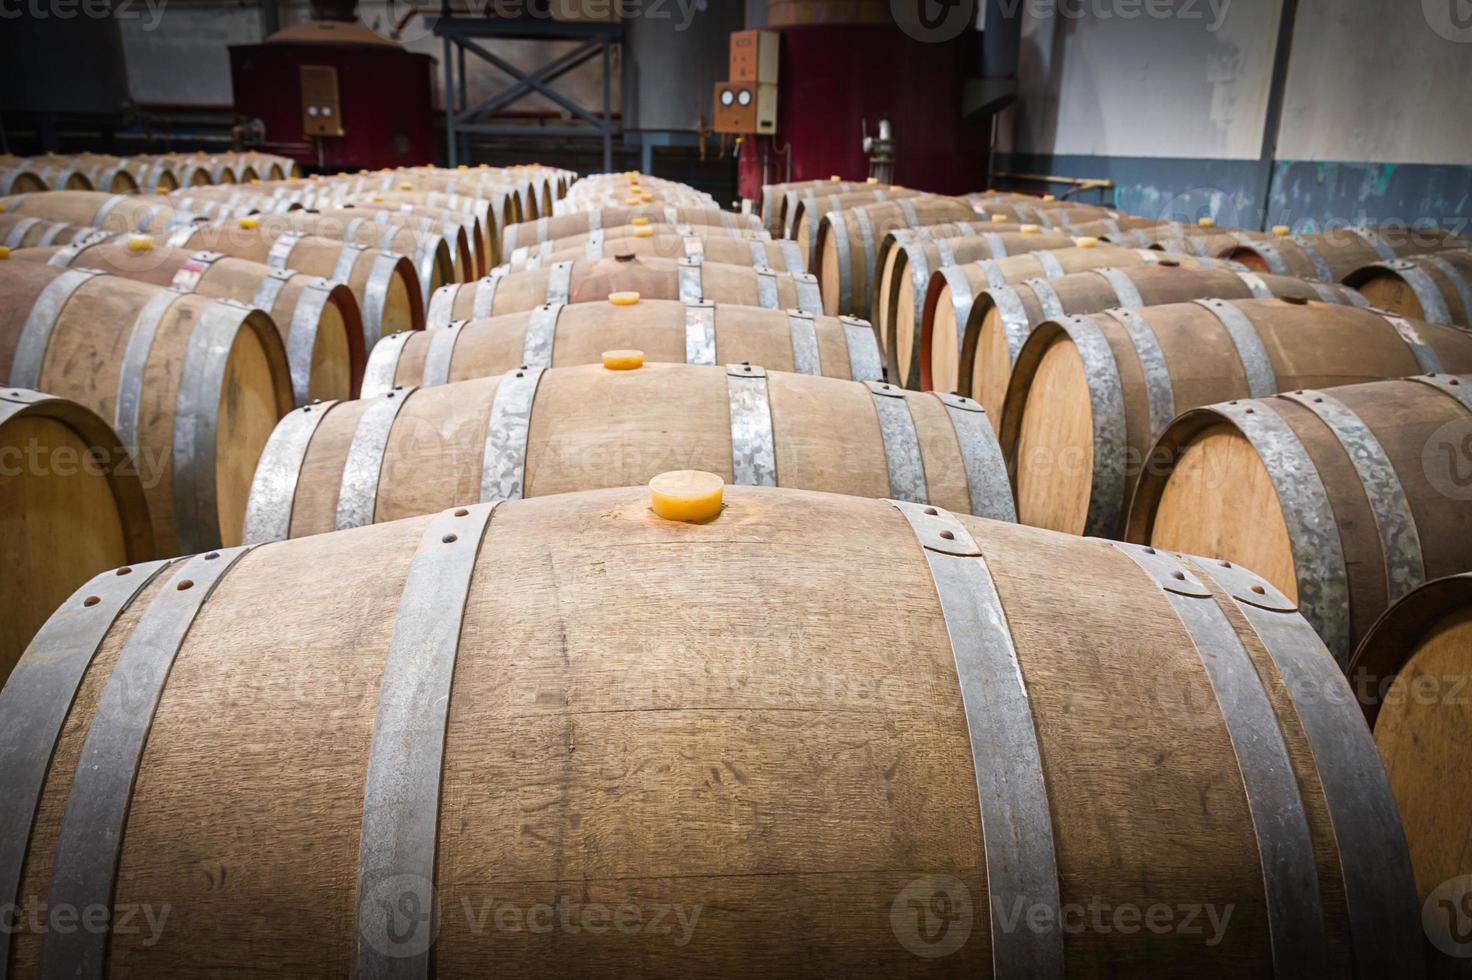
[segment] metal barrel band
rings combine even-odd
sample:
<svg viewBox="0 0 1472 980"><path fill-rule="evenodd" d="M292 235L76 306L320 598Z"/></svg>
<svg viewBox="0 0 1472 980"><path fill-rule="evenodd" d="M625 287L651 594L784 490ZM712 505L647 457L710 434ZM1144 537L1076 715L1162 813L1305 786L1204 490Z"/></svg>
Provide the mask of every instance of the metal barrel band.
<svg viewBox="0 0 1472 980"><path fill-rule="evenodd" d="M863 206L852 211L859 228L861 254L858 266L851 266L846 262L841 265L840 272L848 272L848 297L850 302L839 310L845 313L868 312L871 289L870 284L877 263L875 233L868 210Z"/></svg>
<svg viewBox="0 0 1472 980"><path fill-rule="evenodd" d="M544 300L546 304L567 303L570 297L571 277L574 263L570 261L555 262L548 270L546 290Z"/></svg>
<svg viewBox="0 0 1472 980"><path fill-rule="evenodd" d="M806 312L818 315L823 314L823 305L821 292L816 276L810 273L803 273L792 276L797 300L796 307ZM853 311L841 310L840 313L849 313Z"/></svg>
<svg viewBox="0 0 1472 980"><path fill-rule="evenodd" d="M883 379L883 359L879 347L875 328L867 321L844 314L838 318L843 329L848 352L851 379L860 381Z"/></svg>
<svg viewBox="0 0 1472 980"><path fill-rule="evenodd" d="M1048 280L1043 278L1029 278L1021 284L1031 289L1041 308L1043 319L1052 320L1068 315L1056 291Z"/></svg>
<svg viewBox="0 0 1472 980"><path fill-rule="evenodd" d="M343 282L349 281L354 267L359 257L368 250L364 247L353 244L345 244L340 252L334 265L333 271L328 278Z"/></svg>
<svg viewBox="0 0 1472 980"><path fill-rule="evenodd" d="M1448 260L1438 255L1428 255L1420 259L1436 269L1450 282L1462 306L1462 316L1460 320L1455 319L1448 313L1447 323L1456 323L1472 329L1472 284L1464 274Z"/></svg>
<svg viewBox="0 0 1472 980"><path fill-rule="evenodd" d="M797 242L787 239L783 239L774 243L779 249L782 255L785 269L789 274L796 275L806 271L800 248Z"/></svg>
<svg viewBox="0 0 1472 980"><path fill-rule="evenodd" d="M1238 277L1249 290L1253 299L1260 299L1273 298L1275 294L1257 272L1237 272Z"/></svg>
<svg viewBox="0 0 1472 980"><path fill-rule="evenodd" d="M1399 257L1397 252L1392 248L1379 233L1369 227L1355 228L1354 233L1369 244L1375 251L1382 261L1394 261Z"/></svg>
<svg viewBox="0 0 1472 980"><path fill-rule="evenodd" d="M918 349L920 336L923 329L923 315L929 282L932 275L923 244L915 243L903 245L903 256L910 280L914 330L915 334L913 348ZM912 355L912 369L918 371L918 358Z"/></svg>
<svg viewBox="0 0 1472 980"><path fill-rule="evenodd" d="M1455 376L1441 374L1410 377L1409 380L1428 385L1437 389L1457 401L1463 408L1472 414L1472 385Z"/></svg>
<svg viewBox="0 0 1472 980"><path fill-rule="evenodd" d="M1140 364L1145 383L1150 423L1150 441L1152 445L1176 415L1172 383L1166 359L1153 330L1143 316L1132 310L1117 308L1106 312L1124 327L1130 338Z"/></svg>
<svg viewBox="0 0 1472 980"><path fill-rule="evenodd" d="M941 267L956 264L955 253L953 244L950 239L942 238L938 238L933 241Z"/></svg>
<svg viewBox="0 0 1472 980"><path fill-rule="evenodd" d="M1322 976L1328 969L1328 953L1313 842L1293 766L1272 705L1252 659L1212 593L1181 561L1148 546L1110 542L1154 580L1190 637L1214 695L1235 754L1255 834L1261 869L1274 970L1279 976Z"/></svg>
<svg viewBox="0 0 1472 980"><path fill-rule="evenodd" d="M1280 250L1272 243L1260 241L1246 240L1239 238L1239 242L1245 247L1250 249L1264 260L1270 272L1274 274L1291 276L1295 274Z"/></svg>
<svg viewBox="0 0 1472 980"><path fill-rule="evenodd" d="M891 500L913 530L930 571L950 643L976 783L989 904L993 976L1059 978L1064 975L1064 949L1058 867L1046 783L1030 700L1006 614L983 552L961 522L941 508ZM1008 909L1043 909L1042 928L1008 928Z"/></svg>
<svg viewBox="0 0 1472 980"><path fill-rule="evenodd" d="M896 499L925 504L929 499L922 453L912 411L902 388L882 381L867 381L877 417L886 459L890 496Z"/></svg>
<svg viewBox="0 0 1472 980"><path fill-rule="evenodd" d="M299 296L288 327L285 346L295 406L306 405L310 399L312 362L323 311L330 296L332 286L327 280L317 279L305 287Z"/></svg>
<svg viewBox="0 0 1472 980"><path fill-rule="evenodd" d="M123 446L137 458L139 451L138 437L140 426L140 416L146 368L159 327L168 310L185 294L172 289L166 289L149 298L135 319L120 366L114 417L114 428Z"/></svg>
<svg viewBox="0 0 1472 980"><path fill-rule="evenodd" d="M436 916L433 884L449 701L464 615L476 565L496 504L482 504L438 514L428 522L401 594L381 680L365 780L357 875L357 897L352 976L357 980L429 976L433 926L402 937L378 911L381 903L395 908L408 901Z"/></svg>
<svg viewBox="0 0 1472 980"><path fill-rule="evenodd" d="M360 398L373 398L393 388L401 356L411 338L422 331L398 331L382 339L372 348L364 373Z"/></svg>
<svg viewBox="0 0 1472 980"><path fill-rule="evenodd" d="M38 388L47 351L54 331L64 308L78 289L92 279L103 274L100 270L79 267L66 269L45 285L27 314L14 352L9 379L10 386Z"/></svg>
<svg viewBox="0 0 1472 980"><path fill-rule="evenodd" d="M1066 273L1060 261L1052 251L1044 250L1028 253L1036 260L1043 272L1043 278L1049 279L1063 277Z"/></svg>
<svg viewBox="0 0 1472 980"><path fill-rule="evenodd" d="M922 225L922 222L916 211L913 200L909 198L900 198L895 201L903 213L905 217L906 222L909 227L917 227Z"/></svg>
<svg viewBox="0 0 1472 980"><path fill-rule="evenodd" d="M731 433L733 482L738 485L763 486L777 486L775 442L768 392L766 371L761 367L745 364L728 364L726 370Z"/></svg>
<svg viewBox="0 0 1472 980"><path fill-rule="evenodd" d="M780 308L780 296L777 275L773 270L754 270L758 304L761 308L770 309Z"/></svg>
<svg viewBox="0 0 1472 980"><path fill-rule="evenodd" d="M769 270L770 266L767 260L766 243L755 239L749 239L747 243L750 262L753 268L760 270Z"/></svg>
<svg viewBox="0 0 1472 980"><path fill-rule="evenodd" d="M1014 364L1023 345L1032 332L1033 322L1024 305L1020 295L1011 285L983 291L991 300L1000 317L1003 326L1010 362ZM958 323L959 341L964 345L966 325Z"/></svg>
<svg viewBox="0 0 1472 980"><path fill-rule="evenodd" d="M1240 401L1214 405L1213 409L1234 425L1252 444L1269 475L1283 513L1288 532L1301 609L1341 666L1347 665L1351 652L1346 612L1349 601L1347 570L1337 525L1326 490L1311 457L1289 425L1264 401Z"/></svg>
<svg viewBox="0 0 1472 980"><path fill-rule="evenodd" d="M1340 298L1336 291L1336 287L1316 280L1300 280L1313 289L1320 302L1338 305L1340 304Z"/></svg>
<svg viewBox="0 0 1472 980"><path fill-rule="evenodd" d="M299 476L312 438L323 419L338 402L329 401L304 406L289 413L278 422L258 462L251 486L241 539L249 545L288 539Z"/></svg>
<svg viewBox="0 0 1472 980"><path fill-rule="evenodd" d="M54 611L30 642L0 693L0 781L7 789L0 797L0 906L19 903L23 868L44 783L65 721L88 668L117 619L171 560L160 560L102 572L85 583ZM0 978L6 978L14 930L0 929Z"/></svg>
<svg viewBox="0 0 1472 980"><path fill-rule="evenodd" d="M1391 461L1369 427L1345 405L1330 394L1314 390L1301 390L1280 396L1302 406L1318 417L1331 431L1352 462L1372 511L1385 563L1388 601L1393 602L1426 581L1423 552L1417 527L1402 485Z"/></svg>
<svg viewBox="0 0 1472 980"><path fill-rule="evenodd" d="M974 265L984 274L986 281L986 288L1001 288L1010 284L998 261L994 259L980 259ZM966 286L969 290L969 280ZM941 270L943 275L946 270Z"/></svg>
<svg viewBox="0 0 1472 980"><path fill-rule="evenodd" d="M1402 825L1379 754L1350 684L1311 626L1271 583L1230 562L1193 558L1190 563L1227 592L1272 659L1290 695L1312 755L1337 844L1357 977L1419 976L1424 941L1418 899Z"/></svg>
<svg viewBox="0 0 1472 980"><path fill-rule="evenodd" d="M340 530L374 524L381 471L387 446L394 423L404 404L418 388L395 387L373 401L360 416L344 461L335 513L334 529Z"/></svg>
<svg viewBox="0 0 1472 980"><path fill-rule="evenodd" d="M1127 486L1125 412L1123 388L1112 350L1098 325L1086 317L1072 316L1056 321L1072 341L1084 368L1091 408L1094 452L1090 494L1084 533L1108 536L1114 533L1122 520Z"/></svg>
<svg viewBox="0 0 1472 980"><path fill-rule="evenodd" d="M499 381L486 429L481 469L480 498L482 502L521 498L524 494L528 432L538 384L545 369L533 367L523 367L506 372Z"/></svg>
<svg viewBox="0 0 1472 980"><path fill-rule="evenodd" d="M977 516L1014 523L1017 518L1004 458L998 440L982 406L973 400L956 394L931 392L945 407L956 434L967 479L971 513Z"/></svg>
<svg viewBox="0 0 1472 980"><path fill-rule="evenodd" d="M839 277L839 308L841 312L852 312L853 277L851 248L848 238L846 225L843 219L844 211L830 211L823 217L828 229L832 246L836 249L838 256L837 266Z"/></svg>
<svg viewBox="0 0 1472 980"><path fill-rule="evenodd" d="M1448 304L1437 284L1425 270L1410 262L1398 261L1390 263L1381 263L1386 267L1392 269L1412 290L1421 309L1421 318L1434 323L1452 325L1453 321ZM1453 282L1458 280L1453 271Z"/></svg>
<svg viewBox="0 0 1472 980"><path fill-rule="evenodd" d="M1238 356L1246 377L1249 395L1255 398L1267 397L1278 391L1278 384L1271 360L1255 326L1247 315L1239 308L1226 301L1218 299L1194 300L1194 303L1211 313L1226 330Z"/></svg>
<svg viewBox="0 0 1472 980"><path fill-rule="evenodd" d="M686 363L693 364L714 365L716 361L715 304L708 301L685 303L685 345Z"/></svg>
<svg viewBox="0 0 1472 980"><path fill-rule="evenodd" d="M604 250L605 234L602 228L588 231L588 233L584 248L584 258L590 261L595 261L604 258Z"/></svg>
<svg viewBox="0 0 1472 980"><path fill-rule="evenodd" d="M788 324L795 372L800 374L821 375L822 371L818 341L814 316L798 310L789 310L786 315Z"/></svg>
<svg viewBox="0 0 1472 980"><path fill-rule="evenodd" d="M1305 237L1295 235L1292 240L1303 252L1309 259L1315 270L1313 277L1326 282L1332 282L1336 279L1329 265L1322 254L1312 242Z"/></svg>
<svg viewBox="0 0 1472 980"><path fill-rule="evenodd" d="M472 302L472 319L478 319L489 317L493 315L495 296L504 273L494 273L483 278L476 283Z"/></svg>
<svg viewBox="0 0 1472 980"><path fill-rule="evenodd" d="M273 311L276 303L285 284L297 274L293 270L271 269L269 273L263 276L251 298L250 305L269 313Z"/></svg>
<svg viewBox="0 0 1472 980"><path fill-rule="evenodd" d="M551 304L539 307L531 311L528 318L524 342L522 362L527 368L547 368L552 366L552 362L558 323L564 308L564 304Z"/></svg>
<svg viewBox="0 0 1472 980"><path fill-rule="evenodd" d="M268 249L266 264L278 269L287 268L287 263L297 244L306 236L302 233L296 232L286 232L279 236ZM175 242L171 239L169 243L171 247L181 247L183 242ZM187 235L184 240L189 240Z"/></svg>
<svg viewBox="0 0 1472 980"><path fill-rule="evenodd" d="M677 262L677 292L680 300L688 304L702 301L704 297L703 292L703 265L682 259Z"/></svg>
<svg viewBox="0 0 1472 980"><path fill-rule="evenodd" d="M42 220L37 217L24 217L17 221L12 227L3 244L7 247L13 249L19 248L27 232ZM63 227L62 223L56 223L53 232Z"/></svg>
<svg viewBox="0 0 1472 980"><path fill-rule="evenodd" d="M170 670L201 607L236 562L250 550L249 546L214 551L180 561L164 588L154 596L130 634L100 696L77 763L58 834L48 898L48 908L112 908L118 861L132 792L148 734ZM48 930L41 940L40 976L98 979L104 976L109 930L78 929L74 931Z"/></svg>
<svg viewBox="0 0 1472 980"><path fill-rule="evenodd" d="M364 286L362 317L365 350L371 350L383 334L383 318L390 282L396 273L398 257L392 253L379 253L374 259Z"/></svg>
<svg viewBox="0 0 1472 980"><path fill-rule="evenodd" d="M1099 267L1089 270L1103 278L1115 294L1118 300L1118 306L1124 308L1138 308L1146 305L1138 290L1126 271L1118 268L1108 267Z"/></svg>
<svg viewBox="0 0 1472 980"><path fill-rule="evenodd" d="M427 330L430 335L429 349L426 353L421 382L422 386L434 386L448 383L453 363L454 351L461 332L469 321L457 320L431 331Z"/></svg>
<svg viewBox="0 0 1472 980"><path fill-rule="evenodd" d="M1392 312L1372 307L1371 311L1385 320L1394 328L1417 361L1422 373L1427 375L1444 373L1444 368L1436 352L1428 345L1415 324L1408 319Z"/></svg>
<svg viewBox="0 0 1472 980"><path fill-rule="evenodd" d="M989 258L993 260L1001 259L1007 257L1008 253L1006 245L1004 240L999 233L989 232L982 235L990 252Z"/></svg>

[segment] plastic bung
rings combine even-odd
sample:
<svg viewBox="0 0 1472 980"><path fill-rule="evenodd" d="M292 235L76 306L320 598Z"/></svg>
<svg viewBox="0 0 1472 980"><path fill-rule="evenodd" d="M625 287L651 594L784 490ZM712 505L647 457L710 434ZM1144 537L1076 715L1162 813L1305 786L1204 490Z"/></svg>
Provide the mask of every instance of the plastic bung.
<svg viewBox="0 0 1472 980"><path fill-rule="evenodd" d="M151 250L153 246L153 240L152 236L145 234L138 234L129 234L127 240L127 247L130 251L137 252L145 252Z"/></svg>
<svg viewBox="0 0 1472 980"><path fill-rule="evenodd" d="M633 236L641 238L648 238L654 236L654 230L646 225L634 227Z"/></svg>
<svg viewBox="0 0 1472 980"><path fill-rule="evenodd" d="M376 195L371 198L373 203L381 203L385 200L382 195Z"/></svg>
<svg viewBox="0 0 1472 980"><path fill-rule="evenodd" d="M630 306L636 304L640 298L639 292L635 291L617 291L610 293L608 299L611 304L619 306Z"/></svg>
<svg viewBox="0 0 1472 980"><path fill-rule="evenodd" d="M167 195L170 191L166 188L161 186L156 188L155 193L159 195Z"/></svg>
<svg viewBox="0 0 1472 980"><path fill-rule="evenodd" d="M405 191L412 190L412 182L404 181L399 183L399 189Z"/></svg>
<svg viewBox="0 0 1472 980"><path fill-rule="evenodd" d="M1272 230L1275 236L1280 237L1287 237L1291 232L1291 228L1286 225L1275 225Z"/></svg>
<svg viewBox="0 0 1472 980"><path fill-rule="evenodd" d="M461 164L457 166L457 170L464 171L469 169L468 165Z"/></svg>
<svg viewBox="0 0 1472 980"><path fill-rule="evenodd" d="M649 483L651 508L657 516L667 520L696 523L711 520L720 514L724 483L722 476L708 472L695 470L680 470L663 473L653 478Z"/></svg>
<svg viewBox="0 0 1472 980"><path fill-rule="evenodd" d="M866 184L876 184L879 182L877 177L870 177L866 178Z"/></svg>
<svg viewBox="0 0 1472 980"><path fill-rule="evenodd" d="M1209 217L1202 217L1198 219L1198 225L1203 228L1211 228L1215 227L1215 222L1213 218Z"/></svg>
<svg viewBox="0 0 1472 980"><path fill-rule="evenodd" d="M259 185L263 182L258 178L253 178L248 182L252 185Z"/></svg>
<svg viewBox="0 0 1472 980"><path fill-rule="evenodd" d="M642 217L636 217L631 220L631 224L637 227L649 226L651 220L647 217L640 216Z"/></svg>
<svg viewBox="0 0 1472 980"><path fill-rule="evenodd" d="M646 203L652 202L654 199L653 193L646 192L641 195L642 201Z"/></svg>
<svg viewBox="0 0 1472 980"><path fill-rule="evenodd" d="M1044 194L1041 199L1045 202L1054 202L1058 199L1052 194Z"/></svg>
<svg viewBox="0 0 1472 980"><path fill-rule="evenodd" d="M1093 248L1098 246L1099 241L1096 237L1085 236L1073 239L1076 247L1085 248Z"/></svg>
<svg viewBox="0 0 1472 980"><path fill-rule="evenodd" d="M836 183L841 182L841 177L835 174L830 176L830 181Z"/></svg>
<svg viewBox="0 0 1472 980"><path fill-rule="evenodd" d="M10 248L7 246L0 246L0 261L7 260L10 258Z"/></svg>
<svg viewBox="0 0 1472 980"><path fill-rule="evenodd" d="M624 204L628 206L638 206L641 202L640 198L636 195L632 195L624 199Z"/></svg>
<svg viewBox="0 0 1472 980"><path fill-rule="evenodd" d="M257 228L259 225L259 221L258 217L248 216L237 219L240 228L248 230Z"/></svg>
<svg viewBox="0 0 1472 980"><path fill-rule="evenodd" d="M1019 226L1018 233L1025 234L1035 234L1039 232L1039 226L1035 224L1024 224Z"/></svg>
<svg viewBox="0 0 1472 980"><path fill-rule="evenodd" d="M643 351L628 349L626 350L610 350L602 353L602 361L605 369L616 371L624 371L635 370L642 367L644 362Z"/></svg>
<svg viewBox="0 0 1472 980"><path fill-rule="evenodd" d="M990 215L990 220L994 223L1005 223L1009 220L1007 215L1000 213Z"/></svg>

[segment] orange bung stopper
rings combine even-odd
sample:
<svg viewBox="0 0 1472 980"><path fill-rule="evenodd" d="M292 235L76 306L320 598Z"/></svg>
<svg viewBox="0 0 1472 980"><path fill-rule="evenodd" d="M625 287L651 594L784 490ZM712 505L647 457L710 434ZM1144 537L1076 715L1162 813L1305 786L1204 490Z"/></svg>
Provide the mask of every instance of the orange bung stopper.
<svg viewBox="0 0 1472 980"><path fill-rule="evenodd" d="M642 350L610 350L602 353L602 361L605 369L616 371L624 371L635 370L642 367L644 362Z"/></svg>
<svg viewBox="0 0 1472 980"><path fill-rule="evenodd" d="M636 291L616 291L609 294L608 298L610 303L617 306L630 306L636 304L640 298L640 293Z"/></svg>
<svg viewBox="0 0 1472 980"><path fill-rule="evenodd" d="M704 471L692 470L682 470L662 473L649 482L651 508L659 517L672 521L696 523L710 520L719 515L722 506L724 481L719 475Z"/></svg>

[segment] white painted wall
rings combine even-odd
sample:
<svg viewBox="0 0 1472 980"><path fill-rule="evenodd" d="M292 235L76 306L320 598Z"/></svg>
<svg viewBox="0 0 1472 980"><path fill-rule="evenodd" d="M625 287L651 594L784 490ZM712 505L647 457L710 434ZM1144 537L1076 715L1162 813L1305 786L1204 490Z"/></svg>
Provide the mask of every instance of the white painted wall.
<svg viewBox="0 0 1472 980"><path fill-rule="evenodd" d="M1023 0L1025 13L1020 70L1022 101L1012 115L1012 149L1024 153L1253 159L1259 156L1280 0L1066 0L1060 6L1048 0Z"/></svg>
<svg viewBox="0 0 1472 980"><path fill-rule="evenodd" d="M1427 16L1447 12L1457 0L1300 0L1287 82L1278 153L1281 159L1472 165L1472 31L1463 31L1464 42L1453 41L1434 30Z"/></svg>

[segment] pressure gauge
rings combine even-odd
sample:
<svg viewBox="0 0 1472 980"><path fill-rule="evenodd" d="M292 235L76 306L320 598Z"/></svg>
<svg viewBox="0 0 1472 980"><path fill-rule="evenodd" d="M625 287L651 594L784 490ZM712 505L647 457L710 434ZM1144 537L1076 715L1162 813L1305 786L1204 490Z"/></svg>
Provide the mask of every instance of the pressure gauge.
<svg viewBox="0 0 1472 980"><path fill-rule="evenodd" d="M734 93L728 89L722 91L720 95L720 101L722 105L728 107L732 105L735 99Z"/></svg>
<svg viewBox="0 0 1472 980"><path fill-rule="evenodd" d="M743 107L750 106L752 99L752 93L748 90L742 90L738 93L737 98L738 104Z"/></svg>

